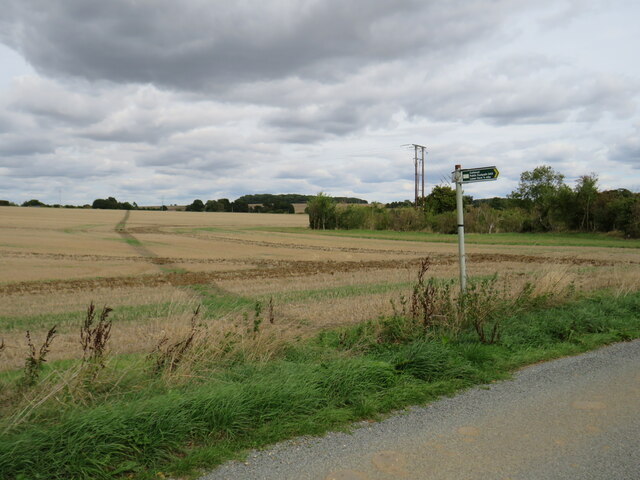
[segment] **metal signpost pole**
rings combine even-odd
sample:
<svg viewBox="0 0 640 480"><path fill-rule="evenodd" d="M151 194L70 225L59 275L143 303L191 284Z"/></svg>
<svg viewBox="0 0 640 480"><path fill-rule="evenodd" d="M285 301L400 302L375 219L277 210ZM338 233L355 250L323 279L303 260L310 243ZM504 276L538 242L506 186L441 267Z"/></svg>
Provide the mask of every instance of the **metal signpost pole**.
<svg viewBox="0 0 640 480"><path fill-rule="evenodd" d="M470 169L462 169L460 165L456 165L455 170L452 174L452 181L456 183L457 218L459 251L460 275L460 281L461 293L465 294L466 288L466 271L464 241L464 220L462 186L463 183L483 182L497 180L499 173L498 169L494 166L482 167Z"/></svg>
<svg viewBox="0 0 640 480"><path fill-rule="evenodd" d="M461 293L465 294L466 288L466 268L465 257L464 234L464 218L463 203L462 180L462 174L461 165L455 165L454 180L456 184L457 219L458 245L459 251L460 285Z"/></svg>

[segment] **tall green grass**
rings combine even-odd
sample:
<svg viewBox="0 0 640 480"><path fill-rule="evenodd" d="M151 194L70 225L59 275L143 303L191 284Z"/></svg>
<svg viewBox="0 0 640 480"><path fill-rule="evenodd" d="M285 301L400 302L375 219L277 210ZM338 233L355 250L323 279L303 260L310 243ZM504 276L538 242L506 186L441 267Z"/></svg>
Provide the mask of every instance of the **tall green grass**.
<svg viewBox="0 0 640 480"><path fill-rule="evenodd" d="M538 308L502 321L500 342L481 345L472 330L450 338L443 332L427 332L402 315L378 319L355 326L323 332L309 341L292 345L278 359L265 363L230 362L227 366L201 371L189 381L175 384L143 379L146 374L137 370L139 384L124 382L126 395L102 397L95 391L92 400L35 417L32 421L13 427L0 436L0 471L5 479L61 479L152 478L159 472L176 475L193 474L199 466L208 468L243 451L298 434L317 434L358 419L371 418L406 405L424 402L475 384L503 378L522 365L562 355L573 354L611 342L640 337L640 292L618 297L602 294L551 308ZM0 421L0 430L8 426L5 421Z"/></svg>

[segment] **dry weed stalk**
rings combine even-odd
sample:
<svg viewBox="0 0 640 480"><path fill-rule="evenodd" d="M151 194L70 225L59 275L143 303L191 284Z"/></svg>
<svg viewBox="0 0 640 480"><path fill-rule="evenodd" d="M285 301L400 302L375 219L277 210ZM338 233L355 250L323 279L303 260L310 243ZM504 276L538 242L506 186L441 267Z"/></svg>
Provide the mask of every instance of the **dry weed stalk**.
<svg viewBox="0 0 640 480"><path fill-rule="evenodd" d="M431 266L431 261L429 256L421 260L416 283L413 288L410 301L410 311L411 317L415 320L421 320L423 329L427 330L433 325L433 318L435 311L435 304L434 299L435 287L433 283L425 279L426 274Z"/></svg>
<svg viewBox="0 0 640 480"><path fill-rule="evenodd" d="M173 372L184 358L186 353L192 346L197 335L200 331L200 325L196 322L200 312L200 306L198 306L193 313L190 324L191 326L190 330L184 338L173 343L169 344L169 338L165 335L158 343L149 356L155 359L153 371L157 374L164 371Z"/></svg>
<svg viewBox="0 0 640 480"><path fill-rule="evenodd" d="M36 382L40 374L43 365L46 361L46 357L50 350L51 345L56 333L56 329L57 325L54 325L47 333L45 340L37 352L32 340L31 335L29 330L26 331L26 335L29 353L25 361L24 376L21 383L25 386L33 386Z"/></svg>
<svg viewBox="0 0 640 480"><path fill-rule="evenodd" d="M101 312L97 323L95 323L96 315L95 306L92 301L88 307L85 319L81 327L80 334L81 344L83 351L83 362L89 362L103 368L105 366L104 362L106 354L106 350L112 327L112 320L108 318L109 313L113 310L105 305Z"/></svg>
<svg viewBox="0 0 640 480"><path fill-rule="evenodd" d="M261 314L262 312L262 303L259 301L257 301L254 306L253 332L258 333L260 329L260 326L262 322Z"/></svg>
<svg viewBox="0 0 640 480"><path fill-rule="evenodd" d="M500 325L503 318L517 312L534 297L534 287L529 283L514 289L506 276L499 285L497 273L487 278L469 280L465 294L459 294L454 281L439 281L433 278L425 278L430 266L429 257L421 261L417 280L413 287L409 303L408 315L416 327L419 325L423 334L436 329L449 335L457 335L466 328L472 328L476 333L481 343L492 344L500 339ZM545 282L539 282L537 296L544 296L550 298L560 293L570 294L572 283L567 275L560 272L553 272L543 277ZM401 296L402 313L400 317L396 304L391 302L395 318L406 317L405 301ZM403 335L398 325L394 325L397 334Z"/></svg>
<svg viewBox="0 0 640 480"><path fill-rule="evenodd" d="M272 295L269 299L268 306L268 313L269 323L273 325L275 323L274 304L273 300L273 296Z"/></svg>

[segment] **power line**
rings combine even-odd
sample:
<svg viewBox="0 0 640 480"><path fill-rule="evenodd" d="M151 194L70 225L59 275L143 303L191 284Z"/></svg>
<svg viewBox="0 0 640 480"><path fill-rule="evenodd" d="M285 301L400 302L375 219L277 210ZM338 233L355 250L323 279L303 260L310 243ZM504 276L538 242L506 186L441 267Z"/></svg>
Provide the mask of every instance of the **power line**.
<svg viewBox="0 0 640 480"><path fill-rule="evenodd" d="M425 187L424 183L425 169L425 161L426 147L418 144L408 144L414 147L414 161L415 183L415 197L414 202L415 208L419 208L420 205L424 205L425 199Z"/></svg>

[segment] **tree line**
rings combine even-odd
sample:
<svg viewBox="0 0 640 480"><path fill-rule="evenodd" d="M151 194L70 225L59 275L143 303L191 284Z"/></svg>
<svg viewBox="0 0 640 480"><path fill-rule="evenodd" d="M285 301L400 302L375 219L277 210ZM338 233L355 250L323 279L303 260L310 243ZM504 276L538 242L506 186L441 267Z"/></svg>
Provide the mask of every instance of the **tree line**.
<svg viewBox="0 0 640 480"><path fill-rule="evenodd" d="M293 204L306 204L314 195L292 194L252 194L244 195L233 201L226 198L204 201L196 199L185 207L186 211L205 212L246 212L250 211L264 213L294 213ZM135 203L121 202L110 196L105 199L101 198L95 199L91 205L87 204L82 206L66 205L49 205L36 199L27 200L20 205L24 207L82 208L128 210L168 210L166 206L149 207L139 206ZM355 204L367 204L366 200L353 197L336 197L332 199L338 203ZM16 206L18 205L7 200L0 200L0 206ZM256 205L252 209L250 205Z"/></svg>
<svg viewBox="0 0 640 480"><path fill-rule="evenodd" d="M304 204L315 197L311 195L293 194L253 194L242 196L232 202L225 198L214 200L208 200L205 202L199 199L194 200L191 204L186 207L186 211L223 212L247 212L249 211L261 213L294 213L294 209L293 204ZM331 200L337 203L354 204L367 204L367 200L351 197L335 197Z"/></svg>
<svg viewBox="0 0 640 480"><path fill-rule="evenodd" d="M529 232L554 232L569 231L592 232L618 232L628 237L640 238L640 194L624 189L599 191L596 174L580 176L573 187L565 184L565 176L549 166L543 165L521 174L518 187L505 198L498 197L476 200L469 196L464 196L465 220L465 230L472 233ZM395 202L385 205L375 203L368 206L340 206L331 198L321 193L308 202L310 227L314 229L365 229L411 231L431 231L441 233L456 233L457 229L455 190L446 184L435 187L422 204L417 206L412 201Z"/></svg>

